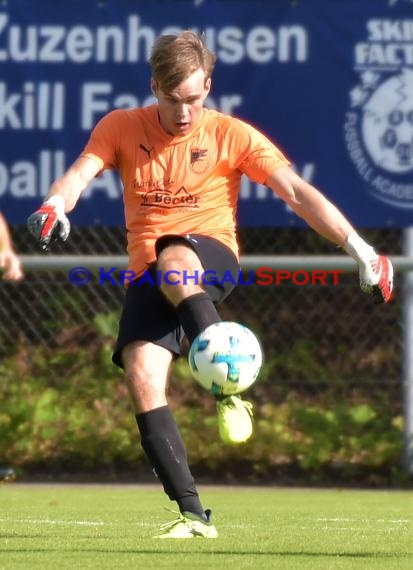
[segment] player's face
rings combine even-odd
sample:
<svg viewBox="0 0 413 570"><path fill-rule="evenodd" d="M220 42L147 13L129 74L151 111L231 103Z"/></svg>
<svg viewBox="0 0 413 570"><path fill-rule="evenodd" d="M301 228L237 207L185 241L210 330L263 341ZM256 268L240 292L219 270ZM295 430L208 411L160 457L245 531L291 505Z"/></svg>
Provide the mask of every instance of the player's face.
<svg viewBox="0 0 413 570"><path fill-rule="evenodd" d="M160 123L165 131L174 136L183 136L189 133L196 125L200 119L204 102L210 90L211 79L205 80L205 73L202 69L198 69L182 82L171 92L165 93L158 87L156 82L152 80L152 90L158 101L158 107Z"/></svg>

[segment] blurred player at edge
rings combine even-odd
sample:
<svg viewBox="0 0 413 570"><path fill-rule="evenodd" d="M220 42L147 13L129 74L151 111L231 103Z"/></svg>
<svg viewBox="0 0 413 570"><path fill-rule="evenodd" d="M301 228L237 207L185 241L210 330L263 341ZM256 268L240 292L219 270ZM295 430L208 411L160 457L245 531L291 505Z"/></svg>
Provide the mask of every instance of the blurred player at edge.
<svg viewBox="0 0 413 570"><path fill-rule="evenodd" d="M14 248L8 224L0 211L0 278L10 281L18 281L24 277L21 261ZM15 473L13 468L8 466L0 466L0 482L4 482L12 480L15 478Z"/></svg>

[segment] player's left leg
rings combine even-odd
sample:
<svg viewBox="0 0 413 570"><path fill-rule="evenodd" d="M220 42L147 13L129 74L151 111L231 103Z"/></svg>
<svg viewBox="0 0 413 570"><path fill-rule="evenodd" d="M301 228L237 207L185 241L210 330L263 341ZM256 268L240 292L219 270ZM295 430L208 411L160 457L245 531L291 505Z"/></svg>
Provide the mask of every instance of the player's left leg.
<svg viewBox="0 0 413 570"><path fill-rule="evenodd" d="M195 234L191 234L184 236L164 236L157 241L156 250L158 258L157 269L165 276L169 270L177 271L181 282L168 286L164 280L161 287L162 292L176 308L178 317L190 345L199 333L212 324L222 320L214 305L223 301L235 287L240 269L238 261L233 253L225 245L211 237ZM253 433L253 417L252 404L235 395L228 397L217 397L218 426L221 439L226 443L244 443ZM208 284L204 284L200 278L204 273L215 278Z"/></svg>

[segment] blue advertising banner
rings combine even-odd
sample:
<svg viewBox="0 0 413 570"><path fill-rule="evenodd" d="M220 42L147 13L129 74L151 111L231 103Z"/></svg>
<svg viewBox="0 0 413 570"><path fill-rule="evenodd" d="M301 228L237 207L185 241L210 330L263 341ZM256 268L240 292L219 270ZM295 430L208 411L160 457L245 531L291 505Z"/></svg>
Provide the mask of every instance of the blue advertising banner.
<svg viewBox="0 0 413 570"><path fill-rule="evenodd" d="M22 224L41 201L53 180L65 170L81 151L94 124L111 109L146 105L154 101L149 88L150 72L148 61L151 47L157 35L189 28L205 33L209 47L216 52L218 59L208 105L247 120L266 133L289 157L297 171L331 198L358 227L405 227L413 223L413 0L257 0L102 0L98 1L62 0L13 0L0 3L0 204L11 223ZM71 218L74 224L123 225L122 190L116 173L107 171L87 188ZM303 223L268 189L243 179L238 215L242 226L298 226Z"/></svg>

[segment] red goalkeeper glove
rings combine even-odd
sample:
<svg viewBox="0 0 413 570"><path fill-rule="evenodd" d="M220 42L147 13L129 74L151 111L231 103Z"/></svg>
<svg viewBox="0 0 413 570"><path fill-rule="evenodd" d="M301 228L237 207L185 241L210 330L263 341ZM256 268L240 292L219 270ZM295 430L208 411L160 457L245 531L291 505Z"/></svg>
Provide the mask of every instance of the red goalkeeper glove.
<svg viewBox="0 0 413 570"><path fill-rule="evenodd" d="M365 242L356 234L350 234L345 245L345 249L357 262L359 266L359 270L360 286L363 292L372 296L375 303L386 303L390 301L392 297L393 285L393 267L389 258L385 256L377 254L374 249Z"/></svg>
<svg viewBox="0 0 413 570"><path fill-rule="evenodd" d="M70 233L70 222L64 212L65 205L63 196L58 195L53 195L44 202L39 209L29 216L27 223L28 229L36 238L39 242L42 249L47 250L52 240L57 239L66 241Z"/></svg>

